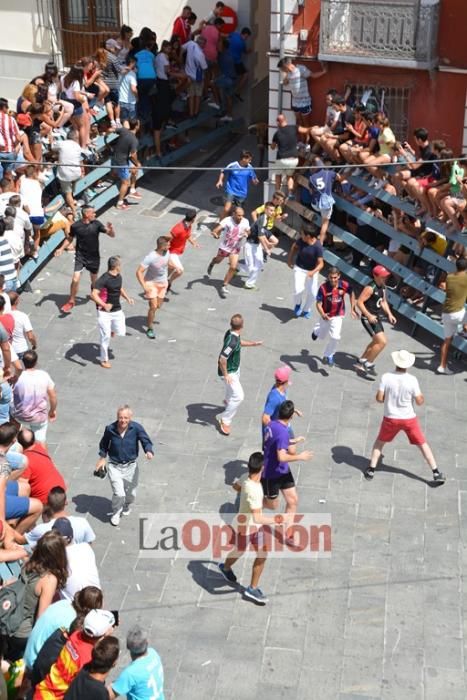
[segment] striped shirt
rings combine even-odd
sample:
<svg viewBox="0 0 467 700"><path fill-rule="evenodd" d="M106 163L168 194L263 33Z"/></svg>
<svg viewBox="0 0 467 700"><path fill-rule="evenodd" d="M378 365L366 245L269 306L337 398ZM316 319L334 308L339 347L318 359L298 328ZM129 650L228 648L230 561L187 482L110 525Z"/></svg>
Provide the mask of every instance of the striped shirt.
<svg viewBox="0 0 467 700"><path fill-rule="evenodd" d="M307 80L311 75L310 70L305 66L301 65L297 65L293 71L289 75L288 82L292 96L292 106L299 107L305 107L311 104L311 98Z"/></svg>
<svg viewBox="0 0 467 700"><path fill-rule="evenodd" d="M0 237L0 274L4 274L5 282L16 279L17 275L14 262L14 257L10 245L8 241L5 237Z"/></svg>
<svg viewBox="0 0 467 700"><path fill-rule="evenodd" d="M19 129L15 119L7 114L6 112L0 111L0 152L10 153L14 151L19 137Z"/></svg>

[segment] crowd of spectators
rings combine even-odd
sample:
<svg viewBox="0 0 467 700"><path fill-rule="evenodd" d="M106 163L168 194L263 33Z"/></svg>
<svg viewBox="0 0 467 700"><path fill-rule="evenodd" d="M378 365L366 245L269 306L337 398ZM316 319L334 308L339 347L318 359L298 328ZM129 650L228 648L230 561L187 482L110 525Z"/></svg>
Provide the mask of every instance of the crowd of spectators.
<svg viewBox="0 0 467 700"><path fill-rule="evenodd" d="M335 89L327 92L325 123L321 125L303 125L303 114L311 112L312 102L308 82L310 71L300 71L287 58L278 63L292 92L292 109L300 116L295 125L288 125L284 115L279 115L273 147L277 148L278 168L276 172L276 189L286 177L290 197L299 196L302 203L320 213L322 222L320 239L324 245L333 246L333 239L328 230L330 220L394 260L413 269L426 280L444 289L446 274L420 254L423 249L429 249L453 262L466 257L467 231L467 156L454 152L443 139L430 139L427 129L421 127L414 130L412 142L400 141L391 126L389 113L372 108L370 101L358 102L350 89L340 96ZM405 234L418 242L420 252L417 256L408 248L367 221L334 205L336 194L352 203L358 208L386 222L397 232ZM428 301L426 296L408 285L396 274L387 282L412 303L419 304ZM299 188L296 167L310 165L310 171L301 170L299 174L308 176L308 186ZM352 262L356 267L369 262L361 252L352 249Z"/></svg>

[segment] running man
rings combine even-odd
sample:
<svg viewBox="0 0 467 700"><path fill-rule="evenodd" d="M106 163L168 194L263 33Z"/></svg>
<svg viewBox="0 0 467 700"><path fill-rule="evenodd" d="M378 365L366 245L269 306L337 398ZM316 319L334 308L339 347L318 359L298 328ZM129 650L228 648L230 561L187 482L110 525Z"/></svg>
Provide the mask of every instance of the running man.
<svg viewBox="0 0 467 700"><path fill-rule="evenodd" d="M91 293L91 298L96 304L100 337L100 355L99 360L102 367L106 369L111 369L108 354L110 339L112 335L125 336L126 332L125 316L121 307L120 298L124 299L132 306L135 301L130 297L122 286L121 265L120 256L111 256L108 260L107 272L102 275L96 282Z"/></svg>
<svg viewBox="0 0 467 700"><path fill-rule="evenodd" d="M328 280L319 287L317 298L316 307L320 316L313 329L311 336L313 341L318 339L323 340L328 339L324 352L322 363L334 367L334 354L341 336L342 323L345 315L345 295L350 296L351 310L351 315L354 320L358 317L355 310L356 304L355 294L349 283L341 279L339 270L335 267L331 267L328 273Z"/></svg>
<svg viewBox="0 0 467 700"><path fill-rule="evenodd" d="M250 585L243 590L243 595L257 604L264 605L269 601L259 587L260 578L264 569L267 557L267 548L261 528L252 528L253 532L249 532L248 527L254 525L280 525L284 523L284 515L278 514L269 517L263 514L263 500L264 496L261 478L264 462L263 453L255 452L250 457L248 463L248 475L233 484L234 490L240 493L239 514L245 514L247 521L238 526L234 536L236 548L223 563L217 564L223 577L231 584L237 584L237 578L231 569L246 550L252 548L257 553L252 568Z"/></svg>
<svg viewBox="0 0 467 700"><path fill-rule="evenodd" d="M238 259L244 238L248 236L250 232L250 225L248 221L244 216L244 210L238 205L233 211L232 215L225 218L213 229L212 234L216 239L220 239L219 249L216 255L211 261L208 266L207 271L208 276L211 275L214 265L221 263L224 259L228 258L229 266L223 282L223 286L221 290L221 297L224 299L229 292L228 285L237 271Z"/></svg>
<svg viewBox="0 0 467 700"><path fill-rule="evenodd" d="M298 496L293 475L290 469L289 462L296 461L307 461L313 458L313 452L306 450L297 454L295 445L291 445L291 438L289 425L295 413L294 402L287 400L279 406L278 419L270 422L265 429L264 452L264 469L262 483L265 497L264 506L275 511L279 506L279 492L281 491L286 503L285 513L290 515L292 520L297 510ZM286 538L286 543L293 545L293 538Z"/></svg>
<svg viewBox="0 0 467 700"><path fill-rule="evenodd" d="M170 238L166 236L160 236L157 240L157 245L156 249L147 255L141 263L136 272L136 277L145 292L145 297L148 301L147 328L146 334L149 339L155 339L156 337L153 328L155 316L157 311L162 305L167 291L168 281L169 248Z"/></svg>
<svg viewBox="0 0 467 700"><path fill-rule="evenodd" d="M392 441L401 430L407 435L410 444L415 445L419 448L425 460L432 470L434 484L445 484L446 478L438 469L433 453L423 433L414 409L414 402L418 407L425 402L417 378L406 371L415 363L415 355L405 350L392 352L391 356L395 366L395 371L383 374L376 397L377 403L384 403L384 415L378 436L373 447L369 466L364 475L367 480L373 479L376 468L381 457L385 444Z"/></svg>
<svg viewBox="0 0 467 700"><path fill-rule="evenodd" d="M254 185L259 185L259 181L251 163L253 157L250 151L243 150L239 160L228 164L220 174L216 186L217 189L224 187L224 207L220 219L225 219L230 213L232 206L242 207L248 195L249 185L251 181Z"/></svg>
<svg viewBox="0 0 467 700"><path fill-rule="evenodd" d="M56 253L61 253L75 238L75 257L74 270L70 290L70 296L68 300L61 308L62 313L71 313L75 304L80 282L81 273L85 269L90 272L91 288L95 285L100 264L99 234L104 233L112 238L116 237L112 223L102 224L96 217L95 209L91 206L83 206L82 211L82 220L71 225L70 232Z"/></svg>
<svg viewBox="0 0 467 700"><path fill-rule="evenodd" d="M357 301L358 308L361 313L361 323L370 336L371 340L362 355L354 366L356 370L365 374L376 374L375 367L375 359L384 349L387 344L387 340L382 322L382 312L393 326L398 321L392 313L386 297L385 280L390 276L390 272L382 265L376 265L372 270L374 280L364 287Z"/></svg>
<svg viewBox="0 0 467 700"><path fill-rule="evenodd" d="M168 287L167 291L170 291L173 283L176 279L182 276L184 269L180 257L184 253L187 241L195 248L201 247L193 236L192 230L197 214L196 210L188 210L185 215L184 219L178 223L171 229L169 234L170 238L169 251L169 268Z"/></svg>
<svg viewBox="0 0 467 700"><path fill-rule="evenodd" d="M249 341L240 339L244 324L243 318L239 313L231 317L230 328L225 334L223 344L218 361L218 375L224 379L225 385L225 400L224 398L225 409L223 413L215 418L218 422L220 431L226 436L230 435L232 421L240 405L244 398L244 392L240 382L240 363L241 347L255 347L263 345L263 341Z"/></svg>
<svg viewBox="0 0 467 700"><path fill-rule="evenodd" d="M288 259L288 265L294 272L294 314L297 318L302 316L308 319L311 318L312 303L316 300L319 284L319 272L324 266L323 249L317 238L314 226L307 224L302 226L301 237L293 243L290 249Z"/></svg>

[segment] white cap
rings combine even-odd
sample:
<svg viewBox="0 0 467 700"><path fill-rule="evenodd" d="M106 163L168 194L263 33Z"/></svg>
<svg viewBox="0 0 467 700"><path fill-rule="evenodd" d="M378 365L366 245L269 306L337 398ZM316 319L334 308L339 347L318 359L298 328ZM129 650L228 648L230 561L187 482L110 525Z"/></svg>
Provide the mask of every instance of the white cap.
<svg viewBox="0 0 467 700"><path fill-rule="evenodd" d="M113 613L107 610L93 609L85 616L83 624L83 632L90 637L96 638L101 637L111 628L115 626L115 619Z"/></svg>
<svg viewBox="0 0 467 700"><path fill-rule="evenodd" d="M405 350L391 352L391 356L395 366L401 369L407 369L413 366L416 359L415 355Z"/></svg>

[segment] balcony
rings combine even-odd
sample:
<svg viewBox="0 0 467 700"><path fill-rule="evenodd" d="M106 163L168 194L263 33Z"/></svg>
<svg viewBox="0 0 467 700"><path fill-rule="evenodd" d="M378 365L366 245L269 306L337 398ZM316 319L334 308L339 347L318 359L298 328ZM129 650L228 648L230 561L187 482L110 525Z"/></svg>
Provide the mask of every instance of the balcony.
<svg viewBox="0 0 467 700"><path fill-rule="evenodd" d="M332 61L431 70L437 65L437 47L440 0L350 0L321 0L320 35L319 60Z"/></svg>

